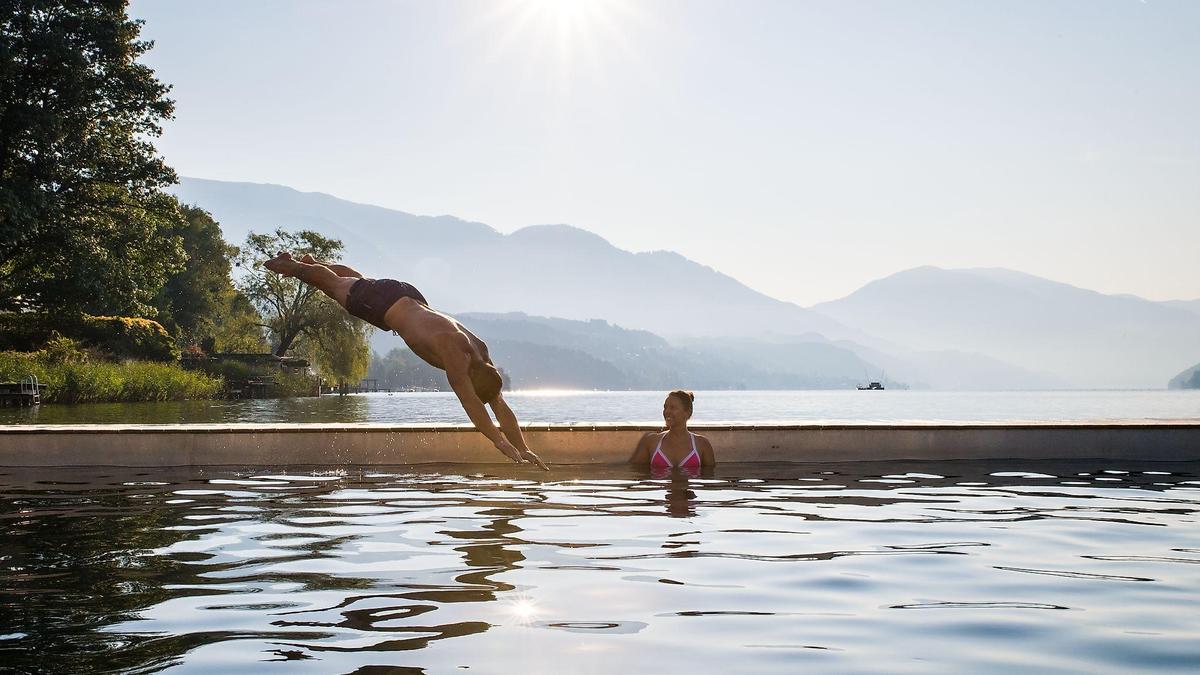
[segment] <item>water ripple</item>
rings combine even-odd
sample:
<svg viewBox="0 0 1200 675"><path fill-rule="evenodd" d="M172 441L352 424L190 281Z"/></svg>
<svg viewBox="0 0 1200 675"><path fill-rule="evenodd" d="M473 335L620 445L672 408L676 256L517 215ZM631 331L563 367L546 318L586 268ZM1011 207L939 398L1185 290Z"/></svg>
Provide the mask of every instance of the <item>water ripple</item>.
<svg viewBox="0 0 1200 675"><path fill-rule="evenodd" d="M1200 586L1195 528L1200 509L1196 464L1128 466L1082 462L910 462L806 465L725 465L701 478L652 476L622 467L561 467L548 476L516 467L397 467L312 473L311 469L0 470L0 662L15 672L247 671L279 664L300 672L392 672L621 670L723 670L749 672L938 670L963 671L1189 672L1200 659Z"/></svg>
<svg viewBox="0 0 1200 675"><path fill-rule="evenodd" d="M1034 609L1065 610L1070 608L1064 606L1041 603L1003 601L985 601L983 602L938 602L903 604L890 606L891 609Z"/></svg>

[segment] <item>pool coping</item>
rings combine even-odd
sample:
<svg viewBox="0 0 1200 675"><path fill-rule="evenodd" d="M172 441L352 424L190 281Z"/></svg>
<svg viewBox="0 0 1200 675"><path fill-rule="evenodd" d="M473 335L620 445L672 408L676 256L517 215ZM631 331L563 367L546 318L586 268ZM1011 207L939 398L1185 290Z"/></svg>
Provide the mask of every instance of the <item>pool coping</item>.
<svg viewBox="0 0 1200 675"><path fill-rule="evenodd" d="M83 425L27 425L0 427L0 466L249 466L316 465L483 464L508 462L485 437L469 425L350 423L245 423L235 424ZM710 438L720 462L832 462L897 460L1074 459L1161 461L1200 461L1200 421L1044 422L912 422L695 425L692 429ZM521 428L530 445L551 464L619 464L627 462L641 435L662 430L662 426L639 424L527 424Z"/></svg>

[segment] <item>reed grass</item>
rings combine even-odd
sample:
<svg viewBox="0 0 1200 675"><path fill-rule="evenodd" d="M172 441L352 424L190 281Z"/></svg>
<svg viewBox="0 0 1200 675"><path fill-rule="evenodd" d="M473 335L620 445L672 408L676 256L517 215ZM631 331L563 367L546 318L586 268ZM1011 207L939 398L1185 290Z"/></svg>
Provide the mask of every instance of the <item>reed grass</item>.
<svg viewBox="0 0 1200 675"><path fill-rule="evenodd" d="M156 401L220 398L223 389L223 379L200 372L187 370L175 364L141 361L111 362L61 362L47 356L45 352L22 352L0 351L0 381L17 382L31 374L36 375L46 389L43 401L50 403L72 403Z"/></svg>

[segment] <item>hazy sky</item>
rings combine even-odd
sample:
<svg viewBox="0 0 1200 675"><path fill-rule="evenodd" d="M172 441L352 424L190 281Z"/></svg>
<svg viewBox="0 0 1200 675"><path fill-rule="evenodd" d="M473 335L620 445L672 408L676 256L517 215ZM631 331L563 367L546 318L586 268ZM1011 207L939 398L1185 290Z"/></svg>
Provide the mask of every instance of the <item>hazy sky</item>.
<svg viewBox="0 0 1200 675"><path fill-rule="evenodd" d="M1200 298L1200 2L1148 0L1057 2L817 2L565 0L365 2L136 0L130 10L157 44L146 60L173 89L179 110L157 145L181 175L282 184L421 214L451 214L511 231L530 224L569 223L596 232L624 249L672 249L776 297L805 305L842 296L875 278L917 265L1007 267L1106 292L1136 294L1153 299Z"/></svg>

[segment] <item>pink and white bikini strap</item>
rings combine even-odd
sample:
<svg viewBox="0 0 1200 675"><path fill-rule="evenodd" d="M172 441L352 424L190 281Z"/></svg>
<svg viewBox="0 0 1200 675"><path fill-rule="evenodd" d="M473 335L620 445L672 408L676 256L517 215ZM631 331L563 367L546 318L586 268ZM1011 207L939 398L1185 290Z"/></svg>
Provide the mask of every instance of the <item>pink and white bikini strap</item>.
<svg viewBox="0 0 1200 675"><path fill-rule="evenodd" d="M677 466L680 467L684 467L690 461L693 456L695 456L698 465L702 463L696 444L696 438L694 433L689 432L691 439L691 450Z"/></svg>
<svg viewBox="0 0 1200 675"><path fill-rule="evenodd" d="M659 438L658 442L654 450L651 454L650 462L653 466L655 459L661 457L663 463L668 467L672 466L671 462L661 450L662 440L665 434L661 434Z"/></svg>

